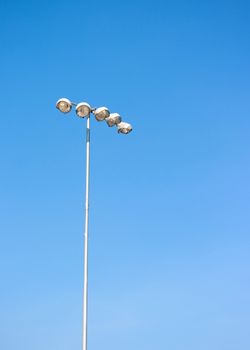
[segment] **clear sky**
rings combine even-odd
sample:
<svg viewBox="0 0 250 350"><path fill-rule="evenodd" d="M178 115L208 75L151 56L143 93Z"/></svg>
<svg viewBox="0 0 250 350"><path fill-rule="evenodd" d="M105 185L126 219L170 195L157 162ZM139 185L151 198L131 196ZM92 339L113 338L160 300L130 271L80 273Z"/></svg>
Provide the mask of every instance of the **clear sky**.
<svg viewBox="0 0 250 350"><path fill-rule="evenodd" d="M82 259L85 164L85 122L73 114L63 115L55 109L55 101L62 96L77 101L86 101L95 106L106 106L132 123L135 130L128 136L119 135L105 124L92 120L91 149L91 177L89 327L89 350L107 349L112 350L249 350L250 294L250 192L249 187L250 105L250 6L248 1L186 1L182 0L162 1L90 1L6 0L1 2L1 63L0 67L1 95L1 146L0 301L0 349L5 350L72 350L81 348Z"/></svg>

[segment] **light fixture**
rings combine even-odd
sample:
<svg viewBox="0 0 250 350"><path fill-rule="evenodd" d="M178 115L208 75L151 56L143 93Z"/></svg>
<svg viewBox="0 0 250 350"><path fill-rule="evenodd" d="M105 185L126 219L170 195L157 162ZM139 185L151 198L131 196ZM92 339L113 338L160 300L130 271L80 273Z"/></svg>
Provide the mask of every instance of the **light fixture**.
<svg viewBox="0 0 250 350"><path fill-rule="evenodd" d="M99 121L106 120L107 124L111 127L115 125L117 126L118 133L127 134L132 131L132 127L129 123L123 122L121 116L117 113L110 113L106 107L92 108L88 103L84 102L77 104L71 101L66 98L62 98L57 101L56 106L61 112L66 113L71 112L72 106L76 106L76 114L81 118L87 117L86 120L86 177L85 204L85 213L84 236L84 260L83 283L83 303L82 316L83 314L82 323L82 350L87 350L87 329L88 319L87 315L88 303L88 254L89 220L89 195L90 173L90 127L91 119L90 117L91 113L95 115L96 120Z"/></svg>
<svg viewBox="0 0 250 350"><path fill-rule="evenodd" d="M61 112L66 113L70 112L72 107L72 102L66 98L62 98L58 100L56 104L56 108L60 110Z"/></svg>
<svg viewBox="0 0 250 350"><path fill-rule="evenodd" d="M120 123L122 119L121 120L121 116L117 113L111 113L109 117L105 119L107 120L106 121L109 127L111 127Z"/></svg>
<svg viewBox="0 0 250 350"><path fill-rule="evenodd" d="M118 134L119 133L127 134L132 131L132 127L131 124L125 122L121 122L117 125L118 130Z"/></svg>
<svg viewBox="0 0 250 350"><path fill-rule="evenodd" d="M81 102L83 103L79 103L76 107L76 113L79 117L84 118L82 117L87 117L90 113L91 112L91 108L89 104L85 102Z"/></svg>
<svg viewBox="0 0 250 350"><path fill-rule="evenodd" d="M109 110L105 107L101 107L97 108L97 109L93 111L93 115L94 114L97 121L102 121L110 116L110 114Z"/></svg>

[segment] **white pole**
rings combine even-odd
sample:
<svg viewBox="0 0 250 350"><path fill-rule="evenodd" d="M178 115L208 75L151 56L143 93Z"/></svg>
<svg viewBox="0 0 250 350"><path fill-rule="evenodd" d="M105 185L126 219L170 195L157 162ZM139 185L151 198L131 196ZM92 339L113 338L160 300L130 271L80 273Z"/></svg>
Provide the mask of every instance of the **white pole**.
<svg viewBox="0 0 250 350"><path fill-rule="evenodd" d="M88 239L89 217L89 183L90 165L89 167L90 161L90 114L87 118L86 137L86 188L85 211L85 221L84 244L84 274L83 297L83 321L82 348L83 350L87 350L87 327L88 305Z"/></svg>

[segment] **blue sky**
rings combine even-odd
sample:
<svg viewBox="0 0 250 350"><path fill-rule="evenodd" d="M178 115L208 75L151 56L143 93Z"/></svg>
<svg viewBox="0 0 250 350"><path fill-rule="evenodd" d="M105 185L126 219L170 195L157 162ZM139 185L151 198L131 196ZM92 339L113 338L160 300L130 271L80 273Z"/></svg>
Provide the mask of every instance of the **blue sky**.
<svg viewBox="0 0 250 350"><path fill-rule="evenodd" d="M96 350L102 348L116 349L201 350L249 350L250 294L249 222L250 198L249 184L250 78L249 62L250 8L248 1L131 1L45 1L2 2L1 5L1 158L1 177L0 270L1 282L0 348L6 350L69 350L81 348L82 265L85 149L85 122L74 115L62 115L55 108L55 101L62 96L77 101L86 101L95 106L105 105L132 123L135 131L127 136L119 135L103 123L92 122L91 147L90 276L89 305L89 349Z"/></svg>

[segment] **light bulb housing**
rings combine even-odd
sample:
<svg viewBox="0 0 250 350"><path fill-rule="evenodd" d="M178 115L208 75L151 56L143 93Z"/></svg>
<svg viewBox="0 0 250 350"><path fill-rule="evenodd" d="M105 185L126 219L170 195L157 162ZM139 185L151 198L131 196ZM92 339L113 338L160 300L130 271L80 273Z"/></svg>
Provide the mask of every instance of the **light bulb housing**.
<svg viewBox="0 0 250 350"><path fill-rule="evenodd" d="M100 107L96 109L93 111L93 115L94 114L97 121L102 121L109 117L110 115L110 114L109 110L105 107Z"/></svg>
<svg viewBox="0 0 250 350"><path fill-rule="evenodd" d="M127 134L131 132L132 131L132 127L131 124L124 122L122 122L117 125L118 133Z"/></svg>
<svg viewBox="0 0 250 350"><path fill-rule="evenodd" d="M72 107L72 103L69 99L65 98L62 98L58 100L56 104L56 108L60 110L63 113L69 113L71 111Z"/></svg>
<svg viewBox="0 0 250 350"><path fill-rule="evenodd" d="M80 102L82 103L77 104L76 109L76 114L81 118L83 118L89 116L91 112L91 108L89 104L85 102Z"/></svg>
<svg viewBox="0 0 250 350"><path fill-rule="evenodd" d="M115 125L119 125L117 124L121 123L122 118L121 117L118 113L111 113L110 116L105 119L109 127L111 127Z"/></svg>

